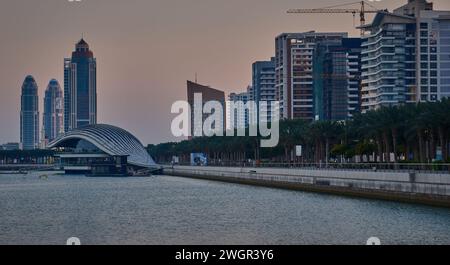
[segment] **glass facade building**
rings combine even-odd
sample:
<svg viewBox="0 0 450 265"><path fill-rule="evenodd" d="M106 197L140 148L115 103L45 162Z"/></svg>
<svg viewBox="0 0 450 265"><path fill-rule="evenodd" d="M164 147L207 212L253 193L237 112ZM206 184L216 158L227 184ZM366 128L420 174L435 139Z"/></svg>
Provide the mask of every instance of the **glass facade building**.
<svg viewBox="0 0 450 265"><path fill-rule="evenodd" d="M325 41L318 44L314 54L314 109L316 119L323 120L323 119L332 120L345 120L351 118L356 113L360 112L360 97L359 93L360 87L361 62L360 58L361 52L361 39L357 38L344 38L340 40Z"/></svg>
<svg viewBox="0 0 450 265"><path fill-rule="evenodd" d="M57 80L52 79L49 83L45 92L44 103L43 123L44 131L44 138L47 143L58 137L64 133L63 109L63 93L61 88Z"/></svg>
<svg viewBox="0 0 450 265"><path fill-rule="evenodd" d="M38 87L36 82L32 75L28 75L25 79L22 86L21 102L20 123L20 140L22 149L26 150L30 150L39 148L39 114L38 91Z"/></svg>
<svg viewBox="0 0 450 265"><path fill-rule="evenodd" d="M76 128L82 127L91 124L97 124L97 90L96 73L97 71L96 60L93 55L93 52L89 49L89 45L82 39L76 44L76 48L71 57L64 60L64 126L66 132Z"/></svg>

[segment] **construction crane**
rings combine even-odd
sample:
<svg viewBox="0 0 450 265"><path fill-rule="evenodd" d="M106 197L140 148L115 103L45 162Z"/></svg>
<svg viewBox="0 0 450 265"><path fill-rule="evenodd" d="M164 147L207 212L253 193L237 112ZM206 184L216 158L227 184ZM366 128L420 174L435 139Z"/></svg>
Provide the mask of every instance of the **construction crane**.
<svg viewBox="0 0 450 265"><path fill-rule="evenodd" d="M334 13L339 13L352 14L354 18L358 12L360 16L361 36L365 35L362 26L366 23L365 14L370 13L387 12L387 10L379 10L375 7L365 1L358 1L360 2L355 2L326 7L322 8L306 9L291 9L286 12L290 14L307 13L323 13L327 14ZM360 4L360 8L337 8L340 7L354 5L356 4ZM367 10L366 5L370 6L374 10Z"/></svg>

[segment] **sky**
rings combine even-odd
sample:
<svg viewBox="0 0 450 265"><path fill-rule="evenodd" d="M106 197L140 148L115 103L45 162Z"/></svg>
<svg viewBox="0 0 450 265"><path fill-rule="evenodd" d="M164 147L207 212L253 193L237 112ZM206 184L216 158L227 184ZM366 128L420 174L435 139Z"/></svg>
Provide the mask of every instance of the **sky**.
<svg viewBox="0 0 450 265"><path fill-rule="evenodd" d="M324 7L349 2L332 0L83 0L77 3L66 0L0 0L0 143L19 142L20 98L21 86L26 75L34 75L39 87L40 112L42 116L44 92L50 79L56 78L63 87L63 59L70 56L76 42L83 36L89 44L97 61L98 122L119 126L133 133L145 144L155 144L168 141L179 140L172 136L170 126L175 115L170 113L171 105L178 100L186 100L186 80L194 80L197 73L199 83L211 86L227 93L244 91L251 82L251 66L254 61L269 59L274 53L274 38L282 32L302 32L310 30L340 32L349 32L350 36L358 36L360 32L353 27L360 22L348 14L286 14L286 10L292 8L311 8ZM407 0L384 0L373 4L378 8L391 10ZM435 0L435 9L450 10L450 0Z"/></svg>

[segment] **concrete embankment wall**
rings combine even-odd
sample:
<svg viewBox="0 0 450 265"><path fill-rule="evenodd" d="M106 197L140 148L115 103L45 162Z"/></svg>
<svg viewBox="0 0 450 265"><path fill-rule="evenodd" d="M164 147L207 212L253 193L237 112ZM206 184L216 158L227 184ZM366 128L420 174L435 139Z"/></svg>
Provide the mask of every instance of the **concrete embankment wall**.
<svg viewBox="0 0 450 265"><path fill-rule="evenodd" d="M249 168L215 167L176 166L164 168L164 174L170 175L230 182L281 188L355 196L380 199L429 204L432 205L450 207L450 174L419 173L405 172L378 172L372 171L338 170L301 169L281 168Z"/></svg>

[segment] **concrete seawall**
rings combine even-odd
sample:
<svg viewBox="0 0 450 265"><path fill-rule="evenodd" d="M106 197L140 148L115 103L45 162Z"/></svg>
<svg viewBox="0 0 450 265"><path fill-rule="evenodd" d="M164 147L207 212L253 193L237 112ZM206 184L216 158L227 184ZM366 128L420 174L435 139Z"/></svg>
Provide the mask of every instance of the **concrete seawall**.
<svg viewBox="0 0 450 265"><path fill-rule="evenodd" d="M381 172L346 170L293 169L289 168L251 168L217 167L174 166L164 168L164 174L176 176L222 181L279 188L353 196L433 205L438 206L450 207L450 174L441 174L414 172Z"/></svg>

